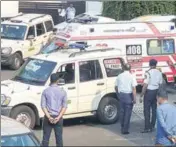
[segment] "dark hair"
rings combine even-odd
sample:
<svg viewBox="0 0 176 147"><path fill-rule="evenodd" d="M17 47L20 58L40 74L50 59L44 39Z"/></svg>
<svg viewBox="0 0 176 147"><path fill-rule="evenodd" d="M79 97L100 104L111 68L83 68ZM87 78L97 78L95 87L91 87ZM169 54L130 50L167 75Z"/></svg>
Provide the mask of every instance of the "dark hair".
<svg viewBox="0 0 176 147"><path fill-rule="evenodd" d="M164 86L160 86L159 90L158 91L157 96L165 99L168 99L168 94L166 90L166 87Z"/></svg>
<svg viewBox="0 0 176 147"><path fill-rule="evenodd" d="M56 83L59 79L59 75L55 73L53 73L50 78L50 82L51 84Z"/></svg>
<svg viewBox="0 0 176 147"><path fill-rule="evenodd" d="M124 67L125 72L126 71L130 71L131 69L131 65L129 64L125 64Z"/></svg>
<svg viewBox="0 0 176 147"><path fill-rule="evenodd" d="M152 58L149 62L149 66L154 66L154 68L157 64L157 60L153 59Z"/></svg>

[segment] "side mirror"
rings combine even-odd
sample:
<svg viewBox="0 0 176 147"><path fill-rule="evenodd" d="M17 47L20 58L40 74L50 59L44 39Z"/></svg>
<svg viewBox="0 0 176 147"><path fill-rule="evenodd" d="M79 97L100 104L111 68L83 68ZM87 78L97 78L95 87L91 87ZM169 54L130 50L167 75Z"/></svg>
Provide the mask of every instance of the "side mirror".
<svg viewBox="0 0 176 147"><path fill-rule="evenodd" d="M26 38L29 40L30 40L34 39L34 35L30 35Z"/></svg>
<svg viewBox="0 0 176 147"><path fill-rule="evenodd" d="M65 80L63 79L59 79L58 84L60 86L66 85L65 84Z"/></svg>
<svg viewBox="0 0 176 147"><path fill-rule="evenodd" d="M53 28L53 32L56 33L58 29L57 28Z"/></svg>

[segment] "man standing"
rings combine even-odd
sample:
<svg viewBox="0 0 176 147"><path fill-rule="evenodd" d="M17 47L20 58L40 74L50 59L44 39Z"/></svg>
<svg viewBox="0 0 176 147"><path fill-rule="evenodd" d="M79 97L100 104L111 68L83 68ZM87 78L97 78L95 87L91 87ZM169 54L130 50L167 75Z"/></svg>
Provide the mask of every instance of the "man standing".
<svg viewBox="0 0 176 147"><path fill-rule="evenodd" d="M66 9L66 15L67 21L68 21L72 19L74 19L76 12L76 10L73 6L73 4L69 4L71 5Z"/></svg>
<svg viewBox="0 0 176 147"><path fill-rule="evenodd" d="M130 72L131 68L131 66L127 64L126 64L124 68L124 72L120 74L117 78L115 86L115 89L120 99L120 111L121 129L121 133L124 134L129 134L129 129L131 114L132 114L133 104L137 103L136 102L136 88L137 84L136 80Z"/></svg>
<svg viewBox="0 0 176 147"><path fill-rule="evenodd" d="M50 87L49 87L43 91L41 101L41 107L45 115L44 117L43 128L43 137L42 146L47 146L49 145L49 141L52 129L53 128L55 133L56 141L56 146L63 146L62 132L63 128L63 121L62 117L64 114L66 110L67 106L67 96L65 91L58 86L59 78L57 74L52 74L50 78L50 83L51 81Z"/></svg>
<svg viewBox="0 0 176 147"><path fill-rule="evenodd" d="M155 59L151 59L149 62L150 69L145 73L145 78L143 87L142 92L140 96L140 102L142 102L142 98L144 95L144 110L145 126L144 130L140 133L145 133L152 132L155 126L156 121L156 117L157 99L157 92L159 88L163 81L162 74L157 68L156 70L157 62ZM150 117L150 108L152 108L152 120Z"/></svg>
<svg viewBox="0 0 176 147"><path fill-rule="evenodd" d="M156 141L156 145L159 146L176 146L176 107L168 103L168 96L166 91L164 90L166 89L160 89L158 93L158 97L157 99L159 106L157 109L157 128Z"/></svg>

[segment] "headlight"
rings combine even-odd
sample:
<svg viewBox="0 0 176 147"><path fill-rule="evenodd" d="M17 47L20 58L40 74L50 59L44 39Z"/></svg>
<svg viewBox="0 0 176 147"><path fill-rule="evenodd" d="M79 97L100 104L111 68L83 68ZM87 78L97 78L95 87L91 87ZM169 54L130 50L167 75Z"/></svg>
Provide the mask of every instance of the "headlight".
<svg viewBox="0 0 176 147"><path fill-rule="evenodd" d="M1 106L6 106L10 103L11 99L11 98L6 96L2 94L1 97Z"/></svg>
<svg viewBox="0 0 176 147"><path fill-rule="evenodd" d="M5 48L1 48L1 53L4 54L8 55L9 54L12 52L12 48L11 47L7 47Z"/></svg>

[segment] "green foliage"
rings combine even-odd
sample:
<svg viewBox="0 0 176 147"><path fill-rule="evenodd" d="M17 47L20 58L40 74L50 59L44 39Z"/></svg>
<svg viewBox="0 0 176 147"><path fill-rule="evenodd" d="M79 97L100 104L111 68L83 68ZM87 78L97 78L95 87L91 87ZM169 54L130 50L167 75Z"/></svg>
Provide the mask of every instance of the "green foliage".
<svg viewBox="0 0 176 147"><path fill-rule="evenodd" d="M176 14L176 1L141 1L137 0L139 1L105 1L103 5L103 15L109 17L113 18L117 20L128 20L139 16L153 14L159 14L163 15L170 14L168 15Z"/></svg>

